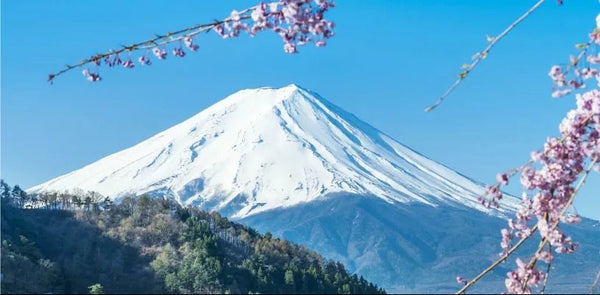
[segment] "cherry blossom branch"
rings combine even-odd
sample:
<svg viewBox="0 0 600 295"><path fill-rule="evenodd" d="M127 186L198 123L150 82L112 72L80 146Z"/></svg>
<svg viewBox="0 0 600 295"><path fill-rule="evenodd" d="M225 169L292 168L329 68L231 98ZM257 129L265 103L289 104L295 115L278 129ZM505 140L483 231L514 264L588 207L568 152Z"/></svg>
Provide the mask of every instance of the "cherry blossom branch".
<svg viewBox="0 0 600 295"><path fill-rule="evenodd" d="M199 47L192 38L203 32L214 31L223 38L229 38L238 37L241 32L247 32L251 37L259 32L270 30L280 35L284 43L283 49L287 53L297 53L297 46L313 43L318 47L326 46L328 39L334 36L333 30L334 23L326 20L323 15L336 4L331 0L280 0L275 2L263 3L241 11L232 11L229 17L222 20L217 20L211 23L193 26L162 35L158 35L154 38L117 49L94 55L73 65L66 65L65 69L49 74L48 80L51 84L55 78L71 70L93 64L96 70L84 69L82 73L89 81L94 82L102 80L97 68L103 63L109 67L121 65L126 68L134 68L135 64L132 60L131 53L137 51L146 51L137 60L140 65L147 66L152 64L148 52L151 52L158 60L165 60L168 55L165 46L175 43L180 44L173 48L172 55L179 57L184 57L186 53L182 44L191 51L197 51ZM121 60L121 54L129 53L125 61Z"/></svg>
<svg viewBox="0 0 600 295"><path fill-rule="evenodd" d="M51 82L57 77L67 72L76 68L79 68L85 65L98 62L107 57L118 55L125 52L131 52L147 48L153 46L163 45L183 39L183 36L177 36L191 31L190 36L194 36L202 32L208 31L218 25L222 24L229 19L224 19L226 20L218 21L211 23L198 25L179 30L174 32L170 32L164 35L156 35L156 37L151 39L126 46L122 45L122 48L118 50L109 50L108 52L97 54L89 58L81 60L79 63L72 65L65 65L66 68L57 72L49 74L48 81ZM244 20L248 18L248 16L244 16Z"/></svg>
<svg viewBox="0 0 600 295"><path fill-rule="evenodd" d="M463 294L471 287L491 271L503 262L512 254L519 248L523 245L523 243L531 237L538 229L538 223L530 229L530 234L523 237L499 259L492 263L489 267L484 270L473 279L465 284L460 290L454 294ZM585 171L582 177L573 192L572 195L564 209L562 210L561 215L564 215L572 203L576 194L586 182L587 178L589 174L593 169L596 163L595 159ZM544 246L548 242L544 237L536 253L540 252L539 248ZM558 225L558 221L553 224L552 229L555 229ZM538 255L533 255L536 262Z"/></svg>
<svg viewBox="0 0 600 295"><path fill-rule="evenodd" d="M576 195L586 182L587 178L589 174L593 169L595 165L597 160L595 158L589 165L587 169L585 170L581 179L572 193L570 198L561 212L559 216L563 216L572 204ZM538 247L530 261L526 267L526 269L533 269L535 265L540 258L542 252L545 245L549 243L549 239L547 237L543 237ZM522 282L523 288L527 286L529 280L532 274L530 271ZM560 221L559 217L553 224L550 231L555 230L558 226ZM548 218L546 214L546 221ZM547 262L551 263L551 260ZM547 272L546 275L547 279Z"/></svg>
<svg viewBox="0 0 600 295"><path fill-rule="evenodd" d="M488 267L470 281L468 282L458 291L454 294L463 294L471 287L491 271L507 259L509 255L513 253L522 246L524 242L530 238L538 229L537 225L531 228L531 234L523 237L509 250L502 257L495 261Z"/></svg>
<svg viewBox="0 0 600 295"><path fill-rule="evenodd" d="M512 23L503 31L498 35L494 37L488 37L487 39L489 43L481 52L477 53L473 56L473 61L469 64L463 65L464 72L459 73L457 80L438 98L438 100L434 104L426 108L424 112L429 112L433 110L439 106L462 82L474 69L482 60L486 58L493 47L503 38L510 32L520 23L524 20L540 6L546 0L539 0L529 9Z"/></svg>
<svg viewBox="0 0 600 295"><path fill-rule="evenodd" d="M527 167L529 167L535 163L535 159L545 155L545 150L539 150L532 153L531 159L519 167L513 168L502 173L497 174L496 177L497 182L493 185L487 186L485 194L479 197L479 200L482 205L488 208L493 207L497 208L499 205L498 201L502 199L502 195L501 187L507 185L510 179L523 171ZM552 150L562 144L567 140L567 137L563 136L554 142L550 142L548 150ZM591 122L594 116L595 115L591 114L582 119L581 124L586 125ZM486 199L489 195L492 199Z"/></svg>
<svg viewBox="0 0 600 295"><path fill-rule="evenodd" d="M544 279L543 287L542 288L540 292L540 294L544 294L546 289L549 277L549 275L551 268L552 264L551 262L547 264L546 275ZM552 252L552 248L551 245L548 245L548 252Z"/></svg>
<svg viewBox="0 0 600 295"><path fill-rule="evenodd" d="M555 85L554 89L552 93L552 97L556 98L564 96L571 93L575 89L581 89L585 87L583 80L586 80L595 75L597 75L597 70L589 68L585 68L583 71L576 68L587 54L589 48L593 45L596 38L594 35L599 33L597 28L591 35L590 39L588 42L576 45L576 49L581 50L577 56L570 56L568 66L563 69L558 66L553 66L549 74ZM600 63L600 57L592 58L588 57L589 63ZM570 71L575 70L575 76L568 81L567 80L567 76L572 72Z"/></svg>
<svg viewBox="0 0 600 295"><path fill-rule="evenodd" d="M456 281L465 285L458 293L463 293L508 257L535 232L539 232L541 239L538 247L528 263L516 258L517 269L507 273L505 283L508 293L530 293L533 286L538 287L542 281L547 282L549 269L544 273L535 266L539 259L550 264L554 258L552 251L543 251L546 245L557 253L571 253L577 250L577 244L559 228L559 223L578 223L582 219L576 214L566 214L572 206L574 198L585 183L590 172L600 159L600 88L593 89L577 93L575 97L577 107L567 113L559 126L560 138L552 137L548 138L541 152L532 152L531 161L520 167L497 175L498 184L487 187L485 195L481 197L482 204L487 206L496 205L502 198L501 186L508 184L509 179L517 174L521 174L521 183L524 190L521 204L515 213L516 219L508 219L508 229L501 229L502 237L501 246L503 250L501 258L486 269L469 283L459 276ZM596 19L596 26L590 35L588 42L575 46L580 51L576 58L571 55L569 65L565 67L553 66L549 74L554 83L552 97L558 97L587 88L589 81L596 81L600 87L600 55L586 55L591 47L598 48L600 44L600 13ZM513 236L520 239L516 246L510 247ZM581 62L586 57L587 64ZM485 200L489 196L491 200Z"/></svg>
<svg viewBox="0 0 600 295"><path fill-rule="evenodd" d="M595 292L597 287L600 280L600 269L597 274L593 283L590 288L590 293L593 294Z"/></svg>

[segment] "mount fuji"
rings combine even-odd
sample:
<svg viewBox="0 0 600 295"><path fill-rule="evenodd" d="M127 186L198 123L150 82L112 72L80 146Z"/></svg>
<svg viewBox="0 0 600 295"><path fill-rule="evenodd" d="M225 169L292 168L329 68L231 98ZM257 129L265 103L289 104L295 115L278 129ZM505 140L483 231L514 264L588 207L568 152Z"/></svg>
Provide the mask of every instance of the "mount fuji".
<svg viewBox="0 0 600 295"><path fill-rule="evenodd" d="M30 191L51 190L63 190L77 188L96 191L116 198L128 194L150 193L170 197L185 205L191 204L227 212L230 217L241 218L272 209L286 207L313 201L331 193L371 194L389 202L416 202L435 206L441 204L469 207L484 210L476 200L483 192L481 186L461 175L416 153L314 93L293 84L279 89L265 88L239 91L187 120L132 147L109 156L83 168L35 187ZM512 207L511 201L501 211Z"/></svg>
<svg viewBox="0 0 600 295"><path fill-rule="evenodd" d="M175 199L180 203L218 211L233 219L304 245L330 258L342 261L352 270L392 291L403 292L450 292L458 286L453 282L456 275L471 276L497 258L499 233L510 213L515 210L518 200L507 195L499 209L489 210L480 205L477 199L485 190L482 185L408 148L311 91L294 85L281 88L258 88L239 91L183 122L129 148L106 157L80 169L29 189L30 193L79 189L96 191L117 200L129 194L142 194ZM600 265L600 230L597 223L586 219L572 234L581 244L575 260L555 263L558 274L549 291L585 290L593 278L594 268ZM487 277L489 288L478 291L500 291L508 265Z"/></svg>

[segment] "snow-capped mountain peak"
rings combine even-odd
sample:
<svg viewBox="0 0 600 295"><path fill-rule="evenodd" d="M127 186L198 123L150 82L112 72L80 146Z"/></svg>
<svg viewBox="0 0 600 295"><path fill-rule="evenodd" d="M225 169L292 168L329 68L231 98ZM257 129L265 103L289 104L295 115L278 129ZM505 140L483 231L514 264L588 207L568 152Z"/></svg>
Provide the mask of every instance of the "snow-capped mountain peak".
<svg viewBox="0 0 600 295"><path fill-rule="evenodd" d="M467 178L415 152L312 92L293 84L282 88L263 88L242 90L226 98L187 120L160 133L132 147L111 155L80 169L32 188L29 192L75 189L93 190L114 198L131 193L147 193L174 198L183 204L192 204L221 211L232 217L241 218L271 209L291 206L325 197L330 194L343 193L375 196L390 202L420 202L435 206L440 204L463 205L485 211L476 198L483 193L483 188ZM514 200L510 199L500 210L514 208Z"/></svg>

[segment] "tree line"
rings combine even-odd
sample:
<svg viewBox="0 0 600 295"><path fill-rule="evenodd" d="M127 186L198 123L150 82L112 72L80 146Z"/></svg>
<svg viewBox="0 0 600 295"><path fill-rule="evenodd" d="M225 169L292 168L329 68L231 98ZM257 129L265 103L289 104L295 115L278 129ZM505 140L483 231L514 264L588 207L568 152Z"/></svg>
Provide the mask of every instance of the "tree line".
<svg viewBox="0 0 600 295"><path fill-rule="evenodd" d="M57 192L55 191L51 192L29 193L25 192L18 184L11 188L4 180L0 180L0 196L7 201L13 206L24 209L31 209L36 208L40 209L85 210L98 210L105 209L111 206L113 202L109 197L106 197L99 193L94 191L85 191L82 189L74 189L71 191Z"/></svg>
<svg viewBox="0 0 600 295"><path fill-rule="evenodd" d="M47 202L29 196L24 195L18 186L11 187L2 182L2 266L1 293L84 293L88 292L123 293L308 293L383 294L383 290L359 275L349 273L341 263L325 259L315 252L267 233L261 234L249 227L229 221L217 212L207 212L191 206L184 207L172 200L150 197L146 195L124 197L117 203L109 203L87 191L77 197L82 203L68 193L49 193L58 197L52 202Z"/></svg>

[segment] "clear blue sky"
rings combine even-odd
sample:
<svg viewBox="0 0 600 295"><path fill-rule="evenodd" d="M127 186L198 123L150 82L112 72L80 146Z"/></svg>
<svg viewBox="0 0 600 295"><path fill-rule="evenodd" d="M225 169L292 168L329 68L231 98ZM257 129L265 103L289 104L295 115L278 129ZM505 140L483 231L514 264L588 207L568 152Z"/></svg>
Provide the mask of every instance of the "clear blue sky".
<svg viewBox="0 0 600 295"><path fill-rule="evenodd" d="M132 145L189 117L239 89L296 83L313 90L412 148L477 180L491 182L497 172L517 166L527 160L530 151L541 147L547 135L557 135L557 126L565 112L575 105L572 98L550 99L550 82L546 74L553 63L565 62L574 49L573 44L584 41L600 8L598 1L567 0L563 7L550 0L498 46L491 55L436 112L428 114L422 112L455 78L460 66L486 44L485 36L495 34L533 4L533 0L486 1L474 0L355 1L341 0L328 16L337 23L336 35L325 48L304 47L299 55L286 55L277 36L267 32L253 39L247 36L223 41L213 33L199 37L200 50L182 60L155 61L150 68L103 69L104 82L89 84L77 70L60 78L52 86L46 83L47 74L87 56L132 41L144 40L152 35L227 16L233 8L241 9L253 5L256 1L150 1L144 0L52 1L2 0L1 176L10 183L29 187L78 168ZM600 177L594 175L577 200L577 209L584 215L600 219Z"/></svg>

